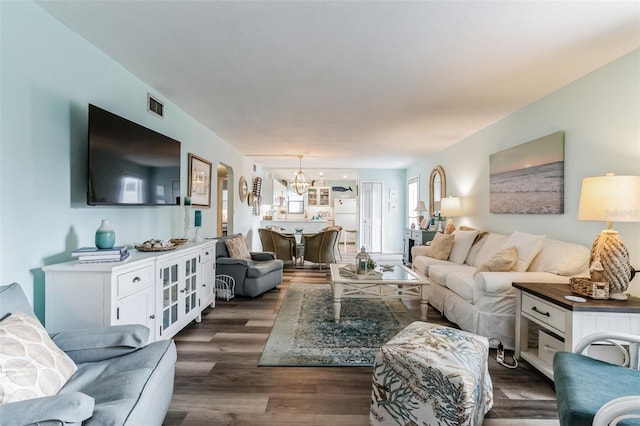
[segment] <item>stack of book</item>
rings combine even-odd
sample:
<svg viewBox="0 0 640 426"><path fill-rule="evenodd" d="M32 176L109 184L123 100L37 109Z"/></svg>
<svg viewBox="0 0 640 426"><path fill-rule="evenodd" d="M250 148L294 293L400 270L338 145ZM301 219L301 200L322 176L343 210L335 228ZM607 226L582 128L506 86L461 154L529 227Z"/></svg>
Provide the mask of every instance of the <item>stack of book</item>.
<svg viewBox="0 0 640 426"><path fill-rule="evenodd" d="M77 249L72 252L72 256L77 257L78 261L82 263L120 262L127 259L130 254L126 246L116 246L110 249L99 249L95 247L82 247Z"/></svg>

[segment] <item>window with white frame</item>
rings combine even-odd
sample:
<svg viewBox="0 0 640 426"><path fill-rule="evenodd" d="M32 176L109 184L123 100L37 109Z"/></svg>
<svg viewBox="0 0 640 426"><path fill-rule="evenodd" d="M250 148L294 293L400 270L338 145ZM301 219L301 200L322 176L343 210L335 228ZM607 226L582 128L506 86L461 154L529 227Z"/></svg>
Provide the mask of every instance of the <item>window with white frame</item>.
<svg viewBox="0 0 640 426"><path fill-rule="evenodd" d="M294 191L287 191L287 212L292 214L297 213L304 213L304 196L298 194Z"/></svg>
<svg viewBox="0 0 640 426"><path fill-rule="evenodd" d="M407 196L408 222L409 226L412 223L416 223L420 213L415 211L418 204L419 196L419 176L408 179Z"/></svg>

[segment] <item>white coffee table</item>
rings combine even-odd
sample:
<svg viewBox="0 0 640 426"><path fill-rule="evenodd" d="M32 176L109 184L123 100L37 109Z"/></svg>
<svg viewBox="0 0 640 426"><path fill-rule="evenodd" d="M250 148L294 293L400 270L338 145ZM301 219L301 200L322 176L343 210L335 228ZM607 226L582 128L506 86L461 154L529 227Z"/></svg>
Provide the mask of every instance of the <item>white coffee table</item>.
<svg viewBox="0 0 640 426"><path fill-rule="evenodd" d="M429 281L404 266L395 266L392 271L383 272L382 278L375 278L361 279L345 277L340 274L340 268L346 265L330 264L334 311L334 318L337 323L340 319L341 303L343 299L351 298L364 299L420 299L421 320L426 321L427 316L428 302L427 292Z"/></svg>

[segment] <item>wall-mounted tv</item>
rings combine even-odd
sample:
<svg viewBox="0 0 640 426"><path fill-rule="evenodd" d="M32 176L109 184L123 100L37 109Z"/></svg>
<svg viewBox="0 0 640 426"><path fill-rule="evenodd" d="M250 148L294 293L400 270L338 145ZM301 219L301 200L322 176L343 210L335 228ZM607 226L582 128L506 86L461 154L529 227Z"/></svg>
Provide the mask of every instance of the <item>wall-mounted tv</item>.
<svg viewBox="0 0 640 426"><path fill-rule="evenodd" d="M89 103L88 144L88 179L87 204L92 205L180 205L180 170L181 148L180 142L93 105Z"/></svg>

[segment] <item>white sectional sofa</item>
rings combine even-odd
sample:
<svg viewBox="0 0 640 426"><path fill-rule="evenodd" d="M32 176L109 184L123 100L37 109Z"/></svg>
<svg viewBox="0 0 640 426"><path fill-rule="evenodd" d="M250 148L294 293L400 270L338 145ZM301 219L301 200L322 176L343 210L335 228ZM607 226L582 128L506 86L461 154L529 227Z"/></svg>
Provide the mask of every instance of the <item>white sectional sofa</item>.
<svg viewBox="0 0 640 426"><path fill-rule="evenodd" d="M515 349L515 291L511 282L540 282L552 284L568 283L571 276L589 276L590 249L580 245L549 239L542 235L534 235L516 231L510 235L481 232L470 228L453 232L453 245L447 258L445 246L444 254L427 246L413 246L412 251L413 262L412 268L417 272L428 277L431 282L429 289L429 303L437 309L449 320L457 324L461 329L489 338L499 338L506 349ZM508 270L503 272L491 272L501 267L496 267L496 259L509 247L516 247L517 258L513 266L507 265ZM437 236L432 244L441 248L441 242ZM514 254L514 250L510 249L509 253Z"/></svg>

